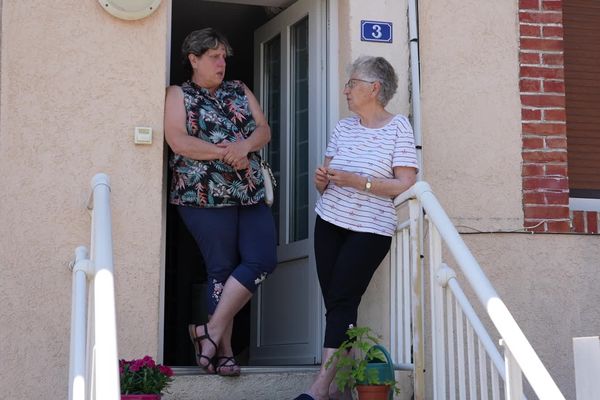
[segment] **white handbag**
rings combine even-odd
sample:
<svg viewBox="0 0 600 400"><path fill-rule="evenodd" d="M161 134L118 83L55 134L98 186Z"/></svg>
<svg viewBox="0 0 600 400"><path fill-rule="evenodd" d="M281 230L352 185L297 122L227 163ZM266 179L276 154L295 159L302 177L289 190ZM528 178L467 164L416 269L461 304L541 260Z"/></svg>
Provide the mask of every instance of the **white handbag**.
<svg viewBox="0 0 600 400"><path fill-rule="evenodd" d="M274 188L278 185L275 179L270 166L265 160L261 160L261 170L263 177L265 193L265 202L268 206L272 206L274 199Z"/></svg>

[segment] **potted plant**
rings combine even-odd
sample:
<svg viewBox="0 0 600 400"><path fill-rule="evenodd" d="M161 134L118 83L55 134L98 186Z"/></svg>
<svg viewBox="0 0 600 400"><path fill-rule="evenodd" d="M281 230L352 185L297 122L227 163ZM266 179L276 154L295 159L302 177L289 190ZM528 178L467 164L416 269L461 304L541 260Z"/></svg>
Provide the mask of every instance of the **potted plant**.
<svg viewBox="0 0 600 400"><path fill-rule="evenodd" d="M119 362L120 378L121 400L159 400L162 392L172 381L173 372L171 368L158 364L150 356L146 356L140 359L136 359L129 361L122 359Z"/></svg>
<svg viewBox="0 0 600 400"><path fill-rule="evenodd" d="M326 369L335 362L336 368L335 381L341 393L347 389L356 390L359 400L387 400L392 398L393 392L398 393L399 389L395 381L392 362L385 348L379 344L380 338L368 327L350 327L347 332L349 339L343 342L326 364Z"/></svg>

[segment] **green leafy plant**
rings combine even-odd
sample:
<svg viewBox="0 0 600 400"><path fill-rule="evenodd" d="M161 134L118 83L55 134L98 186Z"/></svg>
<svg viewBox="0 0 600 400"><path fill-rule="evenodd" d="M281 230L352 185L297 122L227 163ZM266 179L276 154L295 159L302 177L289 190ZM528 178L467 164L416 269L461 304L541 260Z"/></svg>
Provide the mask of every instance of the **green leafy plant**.
<svg viewBox="0 0 600 400"><path fill-rule="evenodd" d="M140 359L136 359L129 361L122 359L119 362L120 378L120 384L121 394L161 394L168 386L172 381L173 372L171 368L158 364L148 355Z"/></svg>
<svg viewBox="0 0 600 400"><path fill-rule="evenodd" d="M375 362L386 362L387 360L385 356L381 350L374 346L380 343L380 337L375 334L369 327L350 327L347 331L348 339L342 343L325 365L327 369L335 362L336 368L335 382L341 393L347 389L353 389L358 385L389 385L397 394L399 391L395 381L380 381L378 371L373 368L369 368L367 364Z"/></svg>

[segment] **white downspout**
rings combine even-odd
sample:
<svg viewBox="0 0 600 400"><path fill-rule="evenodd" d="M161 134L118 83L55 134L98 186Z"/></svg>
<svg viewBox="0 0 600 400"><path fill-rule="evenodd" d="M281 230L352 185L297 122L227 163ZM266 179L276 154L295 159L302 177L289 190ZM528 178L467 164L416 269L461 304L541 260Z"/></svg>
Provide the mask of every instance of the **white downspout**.
<svg viewBox="0 0 600 400"><path fill-rule="evenodd" d="M419 166L418 180L422 180L423 172L422 149L421 124L420 82L419 36L418 38L418 0L408 0L408 7L409 43L410 61L411 83L411 96L412 106L413 128Z"/></svg>
<svg viewBox="0 0 600 400"><path fill-rule="evenodd" d="M423 169L422 147L421 124L420 81L420 70L418 24L418 0L408 0L409 53L410 60L411 94L413 126L419 171L417 177L418 182L422 180L424 168ZM424 314L422 309L424 302L423 294L424 292L424 279L416 279L416 283L420 281L419 298L413 306L413 316L417 326L413 326L419 343L413 343L414 361L413 394L415 400L425 400L425 379L424 372L425 368L424 351ZM417 221L419 236L417 239L419 244L419 252L422 252L424 242L423 233L423 214L419 212ZM417 265L416 269L422 271L422 265ZM422 259L415 262L420 264ZM415 312L420 315L414 315Z"/></svg>

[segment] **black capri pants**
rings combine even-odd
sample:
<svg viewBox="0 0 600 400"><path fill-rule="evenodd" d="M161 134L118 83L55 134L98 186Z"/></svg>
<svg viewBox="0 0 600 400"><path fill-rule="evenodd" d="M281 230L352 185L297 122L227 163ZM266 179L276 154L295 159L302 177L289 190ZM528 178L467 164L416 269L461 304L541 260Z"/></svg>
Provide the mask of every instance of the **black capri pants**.
<svg viewBox="0 0 600 400"><path fill-rule="evenodd" d="M365 292L375 271L390 249L392 237L371 233L350 231L330 223L317 216L315 227L314 243L317 271L326 309L326 325L324 343L324 348L338 348L342 342L348 338L346 332L350 325L356 326L358 309L362 296Z"/></svg>

